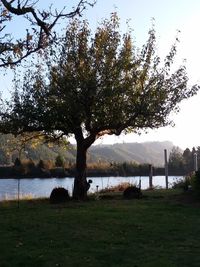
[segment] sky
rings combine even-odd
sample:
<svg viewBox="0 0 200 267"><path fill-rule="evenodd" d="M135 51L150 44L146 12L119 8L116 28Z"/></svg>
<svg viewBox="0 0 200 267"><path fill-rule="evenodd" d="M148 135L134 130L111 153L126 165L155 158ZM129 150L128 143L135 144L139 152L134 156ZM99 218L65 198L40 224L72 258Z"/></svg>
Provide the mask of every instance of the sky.
<svg viewBox="0 0 200 267"><path fill-rule="evenodd" d="M127 19L130 25L134 30L134 37L139 48L147 41L148 31L151 27L153 17L155 20L155 27L157 35L159 54L162 56L166 55L175 39L178 30L180 31L179 36L180 42L178 46L178 53L175 65L178 66L182 64L183 60L186 60L186 65L189 78L189 85L200 83L200 33L199 29L200 21L200 0L108 0L97 0L96 4L93 8L89 7L84 12L82 18L89 21L91 28L95 29L103 18L109 18L110 12L117 11L120 19L121 30L123 34L127 29ZM200 124L198 118L200 111L200 91L197 95L187 100L180 104L180 112L177 114L172 114L171 117L175 123L175 127L166 127L155 130L152 130L140 135L133 134L125 135L122 134L120 137L110 136L106 136L95 143L101 144L125 142L167 141L172 141L174 145L184 149L188 147L190 148L200 146ZM49 3L53 3L56 8L61 9L67 2L74 6L77 1L55 0L38 1L47 7ZM7 92L10 88L10 77L9 72L1 79L1 86L0 90Z"/></svg>

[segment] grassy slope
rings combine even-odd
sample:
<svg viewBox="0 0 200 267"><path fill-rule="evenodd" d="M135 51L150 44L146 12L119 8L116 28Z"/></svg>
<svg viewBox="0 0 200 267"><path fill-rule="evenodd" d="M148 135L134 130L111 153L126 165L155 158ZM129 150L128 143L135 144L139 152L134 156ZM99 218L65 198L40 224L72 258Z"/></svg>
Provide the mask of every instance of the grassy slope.
<svg viewBox="0 0 200 267"><path fill-rule="evenodd" d="M119 267L117 266L130 267L170 267L175 266L186 267L200 266L200 210L198 206L179 202L173 196L174 192L169 190L168 193L159 192L155 193L150 193L149 197L139 200L124 200L120 199L110 200L89 201L85 203L77 203L71 202L64 205L50 205L46 200L36 201L25 201L20 203L20 207L18 210L16 202L5 202L0 204L0 267L13 267L18 266L23 267L34 267L68 266L79 267L90 266L95 267L102 266ZM160 194L165 198L159 198Z"/></svg>

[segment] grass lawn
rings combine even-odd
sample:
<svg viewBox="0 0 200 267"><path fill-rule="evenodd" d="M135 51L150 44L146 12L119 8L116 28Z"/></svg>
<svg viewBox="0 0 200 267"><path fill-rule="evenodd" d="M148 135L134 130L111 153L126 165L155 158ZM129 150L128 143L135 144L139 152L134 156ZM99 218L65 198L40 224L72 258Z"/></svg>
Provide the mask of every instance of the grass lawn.
<svg viewBox="0 0 200 267"><path fill-rule="evenodd" d="M98 267L102 266L115 267L121 266L126 267L186 267L200 266L200 204L184 202L181 193L173 190L163 191L158 190L154 192L144 192L145 198L137 200L125 200L121 198L82 202L71 202L61 205L51 205L48 200L37 200L21 201L19 210L16 202L0 202L0 267L33 267L69 266L78 267Z"/></svg>

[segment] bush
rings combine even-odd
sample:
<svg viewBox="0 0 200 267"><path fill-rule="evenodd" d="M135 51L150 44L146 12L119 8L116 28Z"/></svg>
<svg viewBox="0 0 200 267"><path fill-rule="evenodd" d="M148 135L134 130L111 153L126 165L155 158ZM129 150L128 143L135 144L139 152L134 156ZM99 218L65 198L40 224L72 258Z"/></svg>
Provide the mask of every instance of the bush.
<svg viewBox="0 0 200 267"><path fill-rule="evenodd" d="M57 203L62 203L66 202L70 200L70 196L69 195L68 190L64 189L66 188L60 187L56 187L58 188L54 188L51 193L50 196L50 203L56 204Z"/></svg>
<svg viewBox="0 0 200 267"><path fill-rule="evenodd" d="M191 176L187 176L183 179L179 179L174 182L172 186L173 189L183 189L184 191L188 191L190 189L191 185L191 181L192 177Z"/></svg>
<svg viewBox="0 0 200 267"><path fill-rule="evenodd" d="M141 197L142 196L141 189L135 186L131 186L129 187L128 187L124 190L123 195L124 198L127 199L137 199Z"/></svg>
<svg viewBox="0 0 200 267"><path fill-rule="evenodd" d="M191 178L191 185L193 190L196 195L200 198L200 171L196 171L195 173Z"/></svg>
<svg viewBox="0 0 200 267"><path fill-rule="evenodd" d="M127 188L132 186L132 184L128 182L124 182L117 185L108 187L107 187L103 189L100 190L99 193L103 193L116 192L121 192L125 190Z"/></svg>
<svg viewBox="0 0 200 267"><path fill-rule="evenodd" d="M19 158L16 158L14 164L14 166L12 168L12 173L14 176L18 176L23 175L27 173L26 169Z"/></svg>
<svg viewBox="0 0 200 267"><path fill-rule="evenodd" d="M22 165L21 160L18 158L16 158L14 164L14 166L18 166L17 167Z"/></svg>
<svg viewBox="0 0 200 267"><path fill-rule="evenodd" d="M64 160L62 156L60 155L58 155L55 160L55 166L58 167L64 167Z"/></svg>
<svg viewBox="0 0 200 267"><path fill-rule="evenodd" d="M56 177L63 178L68 176L69 175L67 171L64 171L66 170L62 167L55 167L57 168L52 168L50 171L52 177Z"/></svg>
<svg viewBox="0 0 200 267"><path fill-rule="evenodd" d="M40 161L38 163L37 167L40 169L46 169L46 166L44 161L40 159Z"/></svg>

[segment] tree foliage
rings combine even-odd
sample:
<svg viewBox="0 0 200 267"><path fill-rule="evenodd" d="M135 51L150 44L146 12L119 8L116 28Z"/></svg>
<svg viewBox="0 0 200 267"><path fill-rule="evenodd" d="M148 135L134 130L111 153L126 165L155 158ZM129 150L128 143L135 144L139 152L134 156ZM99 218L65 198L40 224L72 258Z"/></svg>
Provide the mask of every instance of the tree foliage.
<svg viewBox="0 0 200 267"><path fill-rule="evenodd" d="M60 154L56 157L55 162L55 166L58 167L64 167L64 159L63 158Z"/></svg>
<svg viewBox="0 0 200 267"><path fill-rule="evenodd" d="M182 153L180 149L181 148L175 147L173 147L171 153L170 151L169 160L169 168L170 172L175 172L173 173L177 172L175 171L180 172L180 169L183 173L184 171L184 161Z"/></svg>
<svg viewBox="0 0 200 267"><path fill-rule="evenodd" d="M55 160L58 154L63 155L65 162L69 162L70 159L74 163L75 149L66 142L66 139L60 141L62 142L53 142L51 139L50 143L43 134L34 132L35 133L28 133L15 136L11 134L4 135L0 134L0 165L12 165L17 157L22 161L29 159L33 160L37 163L41 159L46 161L44 162L49 162L50 165L54 165Z"/></svg>
<svg viewBox="0 0 200 267"><path fill-rule="evenodd" d="M182 152L177 148L173 148L169 156L169 171L172 172L176 173L187 174L191 173L195 171L195 153L197 157L197 166L199 170L200 164L200 147L198 146L197 148L193 147L191 151L189 148L187 148Z"/></svg>
<svg viewBox="0 0 200 267"><path fill-rule="evenodd" d="M150 29L148 41L139 51L133 44L131 32L127 32L122 37L119 29L119 19L116 13L112 13L110 20L104 20L93 36L87 22L73 19L66 30L66 34L60 41L59 58L55 49L54 58L49 58L47 63L48 71L44 73L40 71L26 73L22 85L16 90L1 117L1 130L5 132L12 132L16 133L38 131L43 131L47 134L59 136L73 134L77 143L77 172L74 189L76 197L81 198L85 197L86 167L86 151L96 139L106 134L113 134L118 135L122 132L139 132L146 129L165 126L171 123L169 116L172 111L178 112L178 105L181 101L194 95L198 91L198 86L189 87L185 66L181 66L173 73L171 69L176 53L176 42L171 48L163 63L156 53L156 38L154 29Z"/></svg>
<svg viewBox="0 0 200 267"><path fill-rule="evenodd" d="M16 65L16 64L21 62L21 60L34 53L46 47L51 43L55 41L56 34L54 31L55 25L62 19L68 19L81 14L87 5L94 5L95 1L79 0L76 5L71 11L67 11L65 6L62 10L58 10L51 5L50 7L43 10L38 9L37 5L39 1L35 1L29 0L26 1L22 0L14 0L10 1L2 0L0 2L0 67L4 67ZM19 38L15 38L16 35L11 31L9 30L9 26L13 27L12 26L13 21L16 16L22 16L28 24L28 29L23 29L25 30L25 34ZM22 22L23 25L23 19Z"/></svg>

